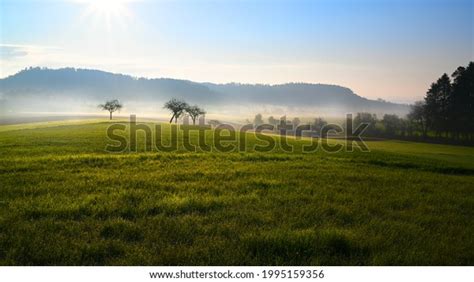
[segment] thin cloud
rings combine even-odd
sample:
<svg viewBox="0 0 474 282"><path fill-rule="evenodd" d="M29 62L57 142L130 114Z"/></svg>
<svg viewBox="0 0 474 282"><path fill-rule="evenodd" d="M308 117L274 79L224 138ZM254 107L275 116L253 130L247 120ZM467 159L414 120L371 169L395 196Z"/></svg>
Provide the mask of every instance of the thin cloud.
<svg viewBox="0 0 474 282"><path fill-rule="evenodd" d="M0 69L0 77L6 77L7 75L11 75L26 67L41 64L43 58L53 56L63 49L55 46L40 45L20 44L4 43L0 43L0 63L2 67Z"/></svg>
<svg viewBox="0 0 474 282"><path fill-rule="evenodd" d="M21 47L11 46L0 46L0 58L7 60L14 59L14 58L23 57L28 55L28 52L22 48Z"/></svg>
<svg viewBox="0 0 474 282"><path fill-rule="evenodd" d="M6 44L0 43L0 59L5 60L17 59L18 58L25 57L31 54L43 53L49 50L57 50L61 48L53 46L34 45L18 44Z"/></svg>

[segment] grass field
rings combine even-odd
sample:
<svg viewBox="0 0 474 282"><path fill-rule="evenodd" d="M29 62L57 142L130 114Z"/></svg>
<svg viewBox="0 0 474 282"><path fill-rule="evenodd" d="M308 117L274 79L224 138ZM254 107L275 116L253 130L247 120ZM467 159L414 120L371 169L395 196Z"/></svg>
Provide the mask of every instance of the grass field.
<svg viewBox="0 0 474 282"><path fill-rule="evenodd" d="M474 265L474 148L391 141L368 142L371 153L351 152L327 153L321 150L308 154L297 150L308 140L290 140L298 149L291 154L278 150L264 153L254 151L250 145L260 143L249 133L248 152L187 152L183 149L170 153L144 151L143 136L139 135L139 152L107 153L104 149L108 141L105 134L108 122L93 120L0 126L0 265Z"/></svg>

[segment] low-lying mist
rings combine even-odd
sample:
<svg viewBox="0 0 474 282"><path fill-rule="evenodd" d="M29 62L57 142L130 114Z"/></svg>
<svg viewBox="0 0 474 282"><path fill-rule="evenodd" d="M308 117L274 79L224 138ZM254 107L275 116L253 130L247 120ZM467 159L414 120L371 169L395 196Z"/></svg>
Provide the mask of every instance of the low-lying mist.
<svg viewBox="0 0 474 282"><path fill-rule="evenodd" d="M266 117L297 117L301 119L320 117L334 118L343 117L346 113L369 112L379 115L392 114L405 115L409 109L408 105L366 99L353 93L349 88L333 85L298 83L275 85L224 84L198 83L184 80L135 78L130 76L99 71L68 68L55 70L40 68L30 68L9 77L0 80L0 118L34 116L87 116L108 115L99 109L98 105L112 99L118 99L124 106L116 116L127 116L134 113L138 116L161 119L169 119L170 114L163 106L165 102L173 98L185 101L191 105L197 105L206 111L206 118L231 122L244 123L259 113Z"/></svg>

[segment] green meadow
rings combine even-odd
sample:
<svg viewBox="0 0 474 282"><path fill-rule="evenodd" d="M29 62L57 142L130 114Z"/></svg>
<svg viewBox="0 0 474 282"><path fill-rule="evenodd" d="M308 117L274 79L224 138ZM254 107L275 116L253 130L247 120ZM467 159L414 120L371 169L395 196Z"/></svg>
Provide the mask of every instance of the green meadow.
<svg viewBox="0 0 474 282"><path fill-rule="evenodd" d="M311 140L288 139L296 148L290 153L277 148L269 152L260 152L254 147L261 143L253 133L246 134L245 152L187 151L182 146L175 152L146 151L144 134L138 134L138 152L109 153L104 149L110 141L106 136L106 129L111 123L97 120L0 126L0 265L416 265L474 265L474 148L395 141L367 141L370 152L362 151L329 153L320 149L311 153L301 153L301 145L307 145ZM191 143L197 144L197 135L195 131L189 137ZM212 143L212 131L206 131L206 140ZM279 144L279 136L269 136Z"/></svg>

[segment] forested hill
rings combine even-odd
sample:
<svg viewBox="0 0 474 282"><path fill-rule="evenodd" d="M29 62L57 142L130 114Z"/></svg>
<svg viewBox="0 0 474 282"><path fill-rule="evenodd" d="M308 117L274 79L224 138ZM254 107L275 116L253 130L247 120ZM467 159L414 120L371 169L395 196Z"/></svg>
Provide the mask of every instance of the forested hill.
<svg viewBox="0 0 474 282"><path fill-rule="evenodd" d="M335 85L299 83L292 83L276 85L246 84L232 83L228 84L198 83L190 81L165 78L150 79L146 78L137 78L127 75L117 74L96 70L68 68L57 69L35 68L30 68L0 80L0 105L3 111L7 111L12 113L20 111L40 112L49 111L77 111L79 106L81 111L96 111L95 104L106 99L117 98L125 103L130 102L137 107L142 103L148 105L155 103L157 105L173 97L184 99L190 103L197 103L209 109L218 109L222 112L232 111L232 107L238 107L252 109L275 107L285 111L311 110L336 114L340 113L366 111L376 113L395 113L401 115L408 113L408 106L376 100L370 100L357 95L348 88Z"/></svg>

